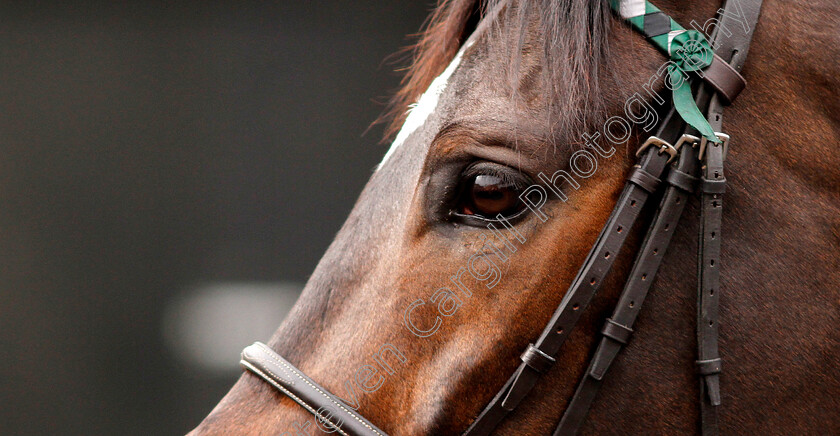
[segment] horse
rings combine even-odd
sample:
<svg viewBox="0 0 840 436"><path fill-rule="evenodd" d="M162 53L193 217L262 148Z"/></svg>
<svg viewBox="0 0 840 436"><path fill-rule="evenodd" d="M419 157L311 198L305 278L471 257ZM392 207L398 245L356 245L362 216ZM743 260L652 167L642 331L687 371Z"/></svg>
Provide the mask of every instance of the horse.
<svg viewBox="0 0 840 436"><path fill-rule="evenodd" d="M266 344L390 435L462 434L518 366L520 352L535 339L561 301L619 197L627 173L635 161L634 152L665 112L655 97L664 91L662 80L651 82L664 60L661 54L611 12L604 0L439 0L418 40L402 86L393 99L386 132L394 140L288 316ZM733 136L726 155L728 188L722 227L719 347L727 369L721 374L720 431L724 434L840 434L840 328L840 262L836 253L840 239L840 155L830 151L840 131L840 32L840 4L829 0L765 0L743 73L750 85L726 112L725 129ZM636 334L615 361L581 429L581 434L696 434L699 420L694 338L698 202L691 199L635 327ZM642 240L643 228L633 226L612 270L538 386L493 434L541 435L553 432L586 368L604 318L609 315ZM314 421L311 413L247 370L192 434L329 434L337 430ZM706 27L720 3L662 0L655 4L678 22ZM555 193L541 175L570 169L570 158L584 149L597 160L577 161L579 175ZM602 129L634 97L637 117L625 133ZM540 183L548 194L540 208L525 188ZM617 147L604 139L612 134L624 140Z"/></svg>

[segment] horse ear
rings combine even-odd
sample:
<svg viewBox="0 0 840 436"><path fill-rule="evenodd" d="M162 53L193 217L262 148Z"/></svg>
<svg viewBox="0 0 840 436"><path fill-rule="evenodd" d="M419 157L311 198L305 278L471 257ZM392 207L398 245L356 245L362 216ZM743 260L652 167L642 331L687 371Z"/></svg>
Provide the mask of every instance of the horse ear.
<svg viewBox="0 0 840 436"><path fill-rule="evenodd" d="M401 82L401 87L390 100L387 111L372 124L387 123L382 142L389 142L400 129L406 118L409 104L416 102L422 94L430 85L434 78L441 74L454 57L462 45L476 28L483 13L483 0L439 0L434 12L427 18L421 31L415 35L417 42L402 49L391 58L401 59L410 58L410 64Z"/></svg>

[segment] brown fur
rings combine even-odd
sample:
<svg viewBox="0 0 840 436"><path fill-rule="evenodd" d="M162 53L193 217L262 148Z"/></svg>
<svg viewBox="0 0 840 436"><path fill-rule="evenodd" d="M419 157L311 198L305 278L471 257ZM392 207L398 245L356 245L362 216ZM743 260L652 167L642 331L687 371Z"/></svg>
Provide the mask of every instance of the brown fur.
<svg viewBox="0 0 840 436"><path fill-rule="evenodd" d="M527 240L503 267L502 281L491 291L472 281L473 296L429 338L414 337L402 324L404 309L417 298L428 299L475 252L481 230L440 220L434 212L464 163L480 159L504 163L532 176L565 167L571 147L547 147L548 138L568 145L578 140L581 131L554 132L549 115L552 98L541 81L527 81L529 65L545 65L541 50L520 53L521 89L511 89L507 81L494 80L509 64L508 46L519 44L521 33L506 25L502 14L499 36L486 36L494 15L483 21L473 36L476 41L451 79L436 111L372 178L289 316L268 344L332 392L344 395L344 381L384 343L394 344L409 360L378 391L360 396L360 412L391 435L460 434L516 368L521 351L536 338L558 304L612 208L632 158L624 149L599 162L599 170L564 202L550 203L551 219L542 224L533 214L515 225ZM721 426L722 434L840 434L840 377L836 364L840 349L840 263L836 254L840 237L840 155L832 149L840 131L837 99L840 40L836 32L840 6L827 0L817 2L766 0L744 74L750 83L746 91L726 113L724 129L734 137L727 161L728 191L724 199L721 352L724 362ZM690 204L636 326L636 336L611 369L583 429L584 434L696 434L698 389L694 371L696 204ZM640 227L605 285L561 351L558 362L532 394L501 426L496 434L551 434L588 360L599 327L613 306L639 240ZM247 372L193 434L294 434L293 424L312 419L304 410ZM609 34L610 52L598 74L605 113L619 114L626 96L638 91L664 58L640 36L613 17ZM463 39L469 2L454 1L439 8L428 37L431 45ZM454 54L457 44L435 48L425 66L415 68L404 92L404 102L416 97ZM673 0L656 4L683 24L712 17L717 5ZM545 41L537 25L524 35L526 45L539 46ZM510 98L519 91L532 96L512 105ZM418 320L429 322L434 313L417 311ZM631 150L643 135L640 131L626 146Z"/></svg>

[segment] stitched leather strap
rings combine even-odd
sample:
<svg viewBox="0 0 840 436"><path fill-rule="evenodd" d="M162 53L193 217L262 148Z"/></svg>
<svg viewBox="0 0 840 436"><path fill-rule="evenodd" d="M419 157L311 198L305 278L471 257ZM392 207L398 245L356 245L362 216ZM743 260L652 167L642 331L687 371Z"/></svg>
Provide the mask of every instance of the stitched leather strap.
<svg viewBox="0 0 840 436"><path fill-rule="evenodd" d="M713 146L706 150L703 178L713 183L704 183L704 190L717 192L703 192L701 200L701 225L699 241L697 341L698 347L698 361L712 361L720 358L718 348L720 254L723 186L723 161L724 151L722 146ZM713 40L716 53L738 73L743 69L763 1L726 0ZM700 375L701 432L703 436L715 436L719 435L718 418L718 407L721 403L720 390L720 363L717 371ZM708 111L708 120L714 131L722 131L723 111L726 97L716 93L711 99ZM733 29L730 35L721 35L721 27Z"/></svg>
<svg viewBox="0 0 840 436"><path fill-rule="evenodd" d="M630 332L668 248L675 228L678 224L689 195L688 190L671 184L667 188L656 214L644 240L613 314L607 324L619 324ZM586 372L582 378L554 434L556 436L577 434L596 396L606 372L626 342L614 340L608 334L601 340ZM697 154L694 148L682 147L676 168L669 169L685 175L681 180L697 179L690 175L697 170ZM702 100L705 95L701 92L697 100Z"/></svg>
<svg viewBox="0 0 840 436"><path fill-rule="evenodd" d="M545 354L554 358L608 273L629 232L650 194L647 190L628 180L614 209L578 273L542 334L533 346ZM541 373L523 362L513 375L465 432L465 436L489 435L510 411L514 410L533 388L539 379ZM660 154L656 148L650 146L639 160L638 169L656 179L662 175L670 155ZM656 136L662 137L663 133L683 124L675 110L671 109Z"/></svg>
<svg viewBox="0 0 840 436"><path fill-rule="evenodd" d="M625 242L627 231L635 222L650 193L655 191L667 164L668 155L661 155L651 148L645 153L626 184L617 204L572 284L539 339L522 354L523 363L466 431L464 435L488 435L509 412L515 408L532 389L542 373L548 370L560 348L610 269L618 252ZM702 190L698 294L698 372L701 376L701 428L704 436L717 436L717 407L720 403L719 380L721 361L718 355L718 324L720 221L725 180L723 176L723 146L714 145L707 151ZM318 417L321 424L344 436L386 436L383 432L263 344L257 343L243 350L241 364ZM744 87L745 81L740 75L761 7L761 0L747 2L728 0L712 39L718 54L701 75L717 92L711 99L707 119L714 131L721 131L723 105L732 101ZM618 312L625 306L634 308L636 300L625 301L625 297L636 297L640 306L653 278L636 270L646 264L642 256L657 256L655 252L641 251L615 313L604 329L604 335L594 358L555 434L560 435L573 434L583 419L611 362L629 338L638 310ZM642 246L648 248L648 243L666 233L669 242L675 224L665 223L671 215L677 220L686 200L676 201L679 195L685 197L694 183L689 171L680 166L679 172L665 180L669 185L655 220ZM657 136L669 138L664 132L674 132L679 118L672 107ZM736 29L742 25L746 32L734 32L718 41L721 27ZM650 29L664 32L669 29L659 29L651 23ZM661 260L650 266L655 273ZM575 402L585 406L574 407Z"/></svg>
<svg viewBox="0 0 840 436"><path fill-rule="evenodd" d="M319 426L331 433L335 432L343 436L387 436L385 432L379 429L345 403L316 383L287 361L264 344L256 342L242 351L240 364L246 369L259 376L303 407L317 418Z"/></svg>
<svg viewBox="0 0 840 436"><path fill-rule="evenodd" d="M709 123L717 131L721 131L723 103L730 103L743 88L745 82L738 72L742 66L754 27L757 21L760 3L751 5L745 14L734 1L725 6L729 13L723 15L729 19L735 16L747 20L748 32L728 44L719 43L719 47L726 56L726 60L716 56L712 65L704 71L704 78L718 93L709 100L705 92L698 93L699 107L705 106L700 100L707 99L709 106ZM701 430L704 436L714 436L718 434L716 405L720 403L718 375L721 371L721 361L717 354L717 297L705 295L701 291L698 300L698 344L700 359L697 363L699 372L703 379L701 390ZM576 434L590 406L595 397L603 375L623 344L619 342L602 339L588 370L581 382L556 431L555 436ZM663 200L663 204L647 237L633 271L616 309L616 313L621 311L628 312L634 301L643 299L645 294L638 295L633 282L640 262L644 263L643 256L656 226L665 210L672 206L667 203L673 193L670 188ZM722 173L723 146L715 146L713 154L720 156L720 170L716 173L707 166L701 185L704 196L721 197L725 190L725 180ZM677 187L688 193L697 179L681 170L671 170L666 180L670 185ZM700 282L704 281L703 268L710 268L711 259L702 259ZM718 270L705 275L705 280L717 284ZM733 53L742 56L734 68L727 63ZM701 257L706 258L714 252L714 248L710 246L701 251ZM686 163L684 153L681 157L680 165ZM720 240L718 231L717 237L718 253ZM615 313L612 319L621 319ZM623 325L632 326L632 321ZM636 300L627 301L635 296ZM718 219L716 229L720 227Z"/></svg>
<svg viewBox="0 0 840 436"><path fill-rule="evenodd" d="M699 241L698 315L697 322L698 361L719 361L718 346L719 305L720 288L719 284L720 266L720 257L721 225L723 202L723 194L715 192L703 192L701 200L701 225ZM701 372L701 422L704 435L717 435L717 406L721 405L719 374L718 372ZM706 151L704 178L711 180L723 180L723 147L718 144L712 144Z"/></svg>

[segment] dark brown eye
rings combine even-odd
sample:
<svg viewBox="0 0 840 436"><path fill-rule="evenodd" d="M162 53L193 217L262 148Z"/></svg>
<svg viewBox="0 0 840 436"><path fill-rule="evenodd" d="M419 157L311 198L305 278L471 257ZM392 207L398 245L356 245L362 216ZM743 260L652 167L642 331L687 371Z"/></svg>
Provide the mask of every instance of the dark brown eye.
<svg viewBox="0 0 840 436"><path fill-rule="evenodd" d="M509 169L510 174L503 173L499 165L481 165L473 168L464 175L459 202L456 212L461 215L472 216L488 219L495 219L500 214L505 217L509 217L523 211L524 205L519 197L526 183L520 181L523 177Z"/></svg>

